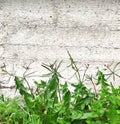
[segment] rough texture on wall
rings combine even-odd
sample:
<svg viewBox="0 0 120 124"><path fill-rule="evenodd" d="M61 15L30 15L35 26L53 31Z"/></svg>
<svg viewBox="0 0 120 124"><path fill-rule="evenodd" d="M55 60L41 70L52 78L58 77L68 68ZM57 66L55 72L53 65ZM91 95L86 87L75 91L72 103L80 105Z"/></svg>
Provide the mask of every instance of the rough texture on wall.
<svg viewBox="0 0 120 124"><path fill-rule="evenodd" d="M14 72L19 73L22 66L28 63L32 60L35 61L32 68L35 70L41 71L40 70L41 61L42 62L54 61L56 59L63 59L66 64L68 60L67 49L71 53L75 60L81 63L88 63L95 67L100 64L113 61L120 61L120 54L119 56L120 48L120 0L0 0L0 66L2 67L5 62L8 68L11 72L14 67Z"/></svg>

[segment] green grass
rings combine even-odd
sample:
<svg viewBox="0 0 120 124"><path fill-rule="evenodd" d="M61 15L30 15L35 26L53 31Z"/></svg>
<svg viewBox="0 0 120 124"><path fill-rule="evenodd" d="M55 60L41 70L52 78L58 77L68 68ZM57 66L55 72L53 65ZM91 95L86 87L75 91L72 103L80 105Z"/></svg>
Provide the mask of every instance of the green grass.
<svg viewBox="0 0 120 124"><path fill-rule="evenodd" d="M79 70L79 69L70 54L69 53L70 61L70 67L74 70L76 78L77 78L78 82L65 82L61 84L60 83L59 81L62 76L61 75L58 70L62 62L58 63L56 62L50 65L43 64L42 66L49 70L49 75L47 74L50 80L46 81L34 82L36 87L34 93L26 88L23 81L27 81L25 77L19 77L15 76L14 80L15 80L16 89L18 90L21 96L12 99L8 98L4 98L4 95L0 96L0 124L120 124L120 87L115 88L111 82L109 81L109 77L111 76L116 77L114 76L119 76L116 72L116 70L115 70L119 63L115 65L115 66L112 71L108 66L106 66L109 71L110 69L110 74L105 74L99 70L98 70L95 78L96 78L97 83L95 85L92 80L94 77L86 75L86 69L82 79ZM92 84L94 84L94 88L95 92L91 91L91 89L87 88L84 83L84 81L88 80L88 79L92 81ZM74 91L70 92L68 85L72 85L70 86L73 87ZM95 87L97 85L101 86L101 89L97 91Z"/></svg>

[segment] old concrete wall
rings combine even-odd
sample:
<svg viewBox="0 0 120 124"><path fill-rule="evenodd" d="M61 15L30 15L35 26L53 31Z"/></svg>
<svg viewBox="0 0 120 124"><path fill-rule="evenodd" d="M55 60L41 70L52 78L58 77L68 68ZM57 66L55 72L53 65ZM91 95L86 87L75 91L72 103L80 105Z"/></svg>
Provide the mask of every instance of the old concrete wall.
<svg viewBox="0 0 120 124"><path fill-rule="evenodd" d="M4 62L6 64L9 71L19 74L22 66L28 64L32 60L36 61L32 65L32 69L41 72L41 68L40 66L42 62L54 61L55 59L64 60L64 63L68 63L68 58L67 49L71 53L75 60L76 60L82 64L87 63L91 65L92 72L96 66L100 66L106 63L113 61L120 61L120 54L119 56L120 48L120 0L0 0L0 66L2 67Z"/></svg>

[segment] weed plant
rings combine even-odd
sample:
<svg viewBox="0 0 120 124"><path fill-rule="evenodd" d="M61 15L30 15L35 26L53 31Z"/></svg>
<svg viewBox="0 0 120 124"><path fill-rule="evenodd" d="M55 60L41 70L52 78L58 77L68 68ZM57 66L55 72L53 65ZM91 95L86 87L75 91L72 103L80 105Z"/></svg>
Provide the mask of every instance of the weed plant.
<svg viewBox="0 0 120 124"><path fill-rule="evenodd" d="M86 67L85 74L84 72L82 79L79 70L79 69L71 56L68 51L68 53L70 58L70 63L69 67L70 67L74 70L76 78L77 78L78 82L74 82L68 83L69 82L64 82L64 84L60 84L60 78L62 77L58 70L62 62L59 63L58 64L56 60L55 63L49 65L45 64L41 65L46 68L50 73L46 75L50 78L47 82L42 80L40 82L34 81L36 87L34 92L32 92L29 87L29 91L26 87L25 88L24 81L26 81L26 76L20 77L15 76L14 80L15 80L16 89L18 90L21 96L18 97L13 99L8 98L4 98L4 95L0 96L0 124L120 124L120 87L115 88L113 84L109 81L109 77L112 76L115 78L115 76L119 76L116 72L116 68L119 64L120 63L116 64L113 70L111 69L107 66L106 67L110 72L109 74L105 74L101 71L99 69L96 75L97 79L96 78L97 82L96 84L93 82L93 77L91 76L86 75L86 70L87 72L88 64ZM95 93L90 90L92 89L87 88L83 82L87 79L91 80L91 81L93 85ZM68 84L72 86L74 89L73 93L69 89ZM97 91L96 89L96 85L101 85L101 89ZM27 81L27 82L29 86L29 82Z"/></svg>

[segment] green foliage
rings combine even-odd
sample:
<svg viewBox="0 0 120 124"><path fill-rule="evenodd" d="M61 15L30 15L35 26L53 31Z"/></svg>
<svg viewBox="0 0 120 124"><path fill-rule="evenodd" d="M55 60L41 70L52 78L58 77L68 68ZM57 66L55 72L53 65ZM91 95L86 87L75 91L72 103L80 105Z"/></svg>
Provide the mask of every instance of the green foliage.
<svg viewBox="0 0 120 124"><path fill-rule="evenodd" d="M96 77L97 75L97 81L96 85L102 86L101 87L101 89L97 91L97 94L95 93L90 89L85 86L84 82L87 78L92 79L91 77L87 75L85 80L85 72L82 78L80 74L79 70L75 62L69 53L71 63L69 67L72 67L78 80L78 82L74 83L69 83L67 82L60 84L60 78L63 78L62 77L58 71L60 70L58 70L60 66L61 62L57 64L57 60L53 64L47 65L45 64L41 65L50 71L47 75L44 76L49 76L49 80L47 81L34 82L36 88L34 93L27 89L24 84L25 78L25 77L22 78L15 76L15 82L16 88L19 92L21 96L14 98L15 99L6 98L5 99L3 95L0 96L0 124L120 124L120 87L115 88L111 82L110 82L105 74L99 70L98 71ZM69 89L70 84L72 88L73 86L74 91L71 92Z"/></svg>

